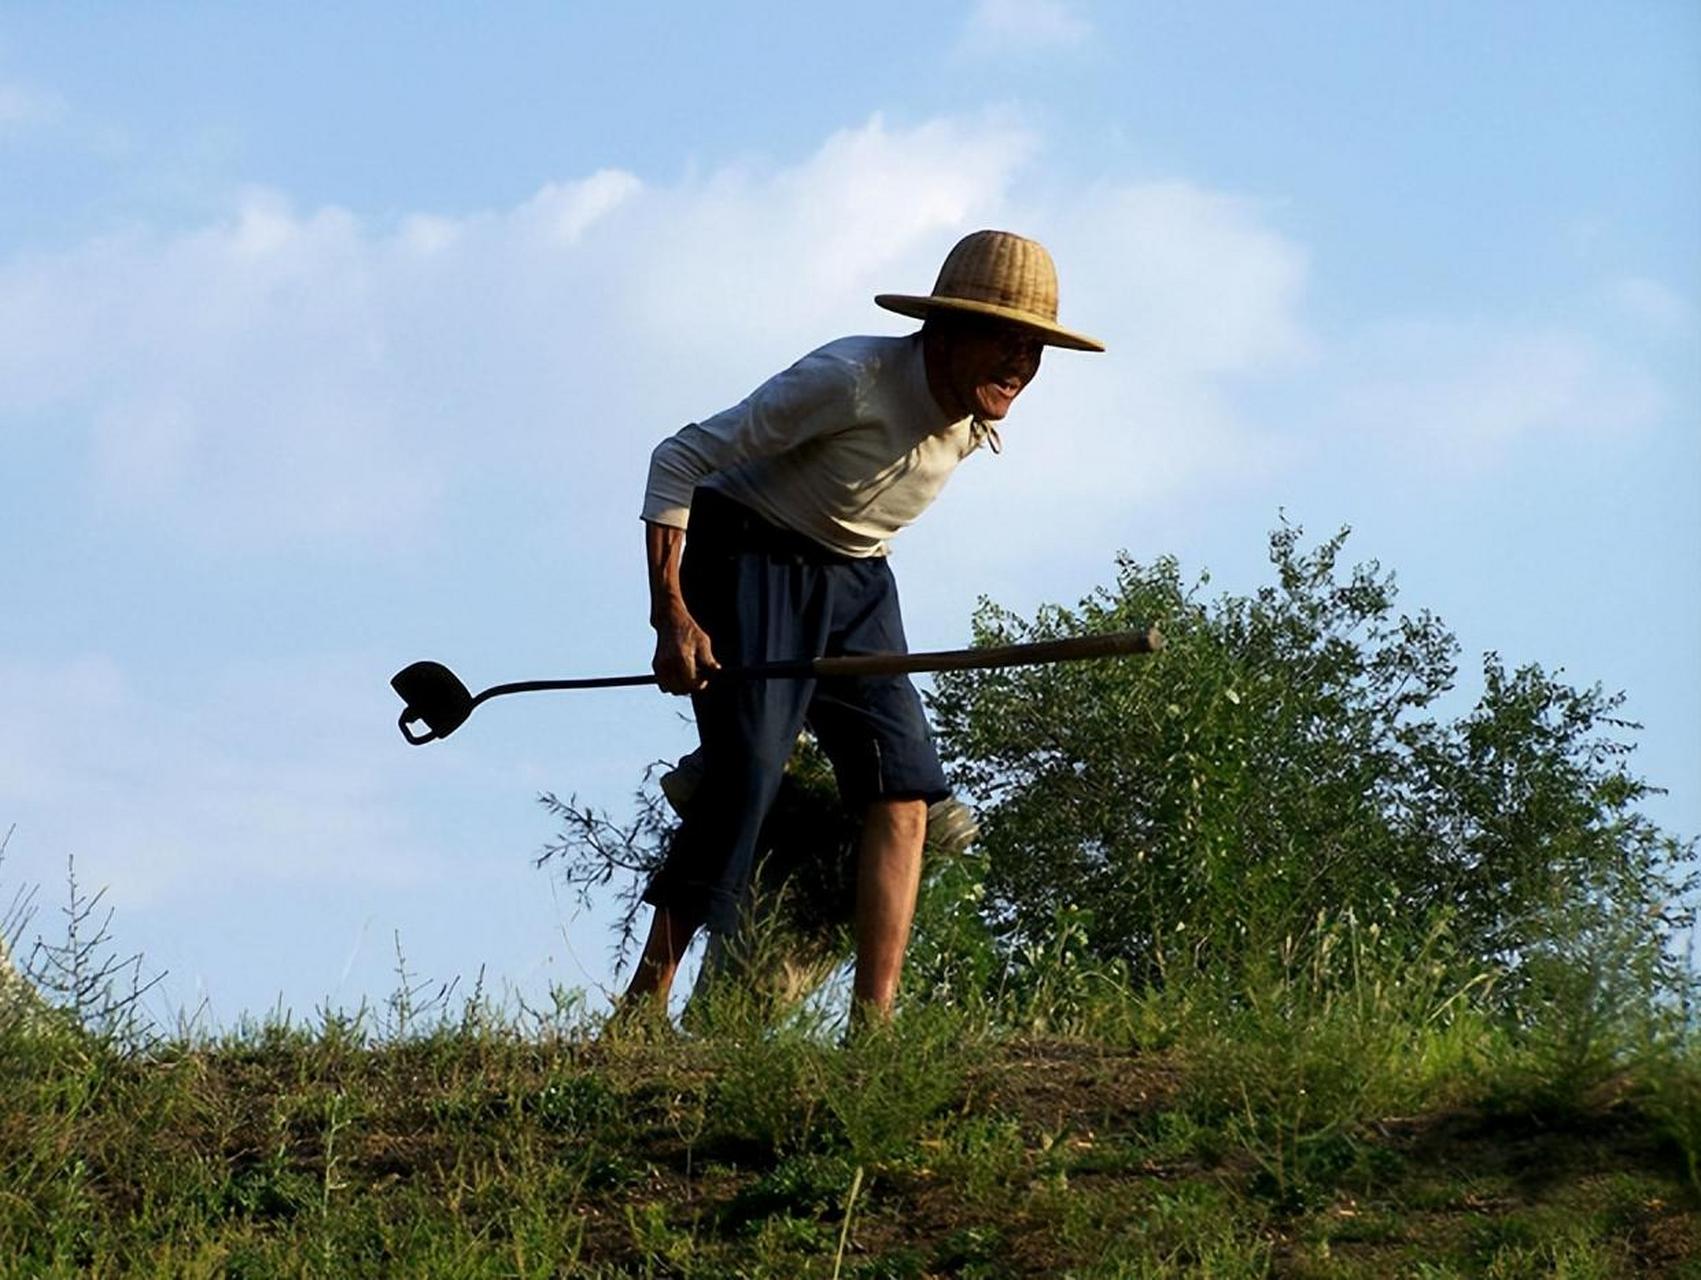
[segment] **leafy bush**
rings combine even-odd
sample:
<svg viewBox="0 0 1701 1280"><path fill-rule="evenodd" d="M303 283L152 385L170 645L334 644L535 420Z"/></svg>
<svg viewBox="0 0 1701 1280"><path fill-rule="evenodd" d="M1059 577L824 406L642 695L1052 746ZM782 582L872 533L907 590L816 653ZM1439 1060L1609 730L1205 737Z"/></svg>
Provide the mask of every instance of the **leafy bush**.
<svg viewBox="0 0 1701 1280"><path fill-rule="evenodd" d="M1661 833L1637 808L1653 789L1629 771L1620 697L1572 688L1535 665L1508 671L1493 653L1484 658L1484 690L1472 711L1451 720L1441 710L1456 677L1457 642L1432 614L1397 614L1394 578L1373 562L1341 570L1345 531L1305 551L1299 529L1283 524L1269 539L1276 581L1249 595L1201 599L1205 580L1185 585L1175 561L1118 561L1116 582L1071 608L1047 606L1029 621L985 601L974 619L977 643L998 645L1157 624L1169 642L1165 651L1142 659L941 675L931 706L957 783L981 800L986 912L1007 965L1044 952L1062 918L1084 929L1092 955L1124 965L1135 989L1198 980L1234 985L1248 965L1276 953L1318 919L1354 919L1415 956L1445 920L1460 982L1493 965L1508 972L1495 991L1513 1003L1548 959L1610 927L1632 964L1658 986L1679 976L1669 942L1689 922L1694 845Z"/></svg>

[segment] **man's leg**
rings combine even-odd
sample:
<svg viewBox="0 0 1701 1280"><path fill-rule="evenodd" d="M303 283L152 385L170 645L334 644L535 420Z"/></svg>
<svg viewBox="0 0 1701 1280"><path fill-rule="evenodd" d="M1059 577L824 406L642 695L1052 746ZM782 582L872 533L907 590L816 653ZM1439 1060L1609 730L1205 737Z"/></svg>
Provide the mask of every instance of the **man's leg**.
<svg viewBox="0 0 1701 1280"><path fill-rule="evenodd" d="M885 1021L890 1017L916 906L929 802L950 795L919 697L907 677L821 680L809 714L821 745L833 763L841 795L851 802L867 797L858 856L854 930L857 946L852 1013L854 1022ZM907 652L895 582L883 557L835 568L834 642L843 654Z"/></svg>
<svg viewBox="0 0 1701 1280"><path fill-rule="evenodd" d="M669 993L681 959L700 922L678 908L659 906L654 909L648 937L629 986L619 1003L621 1008L637 1010L647 1002L665 1013Z"/></svg>
<svg viewBox="0 0 1701 1280"><path fill-rule="evenodd" d="M917 900L926 830L927 802L919 798L874 799L867 807L858 855L855 931L857 958L853 990L853 1019L888 1021L896 993Z"/></svg>
<svg viewBox="0 0 1701 1280"><path fill-rule="evenodd" d="M701 746L702 775L681 816L682 822L664 862L643 895L656 909L642 955L623 1004L651 998L665 1010L668 993L687 945L702 924L722 933L735 927L765 814L772 803L802 724L816 682L807 679L717 680L692 696ZM766 550L723 546L708 518L697 522L681 566L683 593L694 617L711 637L717 659L728 666L747 666L774 659L822 652L827 635L826 602L817 572Z"/></svg>

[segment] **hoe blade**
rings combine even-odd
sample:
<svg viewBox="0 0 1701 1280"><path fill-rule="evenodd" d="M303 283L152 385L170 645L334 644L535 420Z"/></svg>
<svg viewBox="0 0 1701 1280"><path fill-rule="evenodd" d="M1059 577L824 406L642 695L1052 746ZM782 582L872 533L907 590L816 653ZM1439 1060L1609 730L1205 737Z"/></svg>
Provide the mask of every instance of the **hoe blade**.
<svg viewBox="0 0 1701 1280"><path fill-rule="evenodd" d="M406 667L392 678L391 685L406 704L398 723L405 738L415 746L446 737L466 721L475 706L473 697L461 680L445 666L435 661L418 661ZM422 721L430 732L415 734L409 727L413 721Z"/></svg>

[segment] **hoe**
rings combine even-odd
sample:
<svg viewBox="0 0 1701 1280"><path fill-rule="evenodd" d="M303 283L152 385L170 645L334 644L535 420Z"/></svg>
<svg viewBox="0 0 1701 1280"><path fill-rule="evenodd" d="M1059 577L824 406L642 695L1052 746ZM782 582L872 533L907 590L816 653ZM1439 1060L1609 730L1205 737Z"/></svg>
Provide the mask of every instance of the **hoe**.
<svg viewBox="0 0 1701 1280"><path fill-rule="evenodd" d="M845 678L1006 667L1152 653L1162 648L1165 640L1157 629L1136 630L1007 646L909 654L883 653L782 661L718 670L711 679ZM413 663L396 674L390 683L406 704L397 723L407 742L417 746L449 736L466 721L478 705L495 697L519 693L649 685L657 682L655 675L639 675L517 682L492 686L475 695L447 666L428 660ZM423 733L410 728L417 721L425 726Z"/></svg>

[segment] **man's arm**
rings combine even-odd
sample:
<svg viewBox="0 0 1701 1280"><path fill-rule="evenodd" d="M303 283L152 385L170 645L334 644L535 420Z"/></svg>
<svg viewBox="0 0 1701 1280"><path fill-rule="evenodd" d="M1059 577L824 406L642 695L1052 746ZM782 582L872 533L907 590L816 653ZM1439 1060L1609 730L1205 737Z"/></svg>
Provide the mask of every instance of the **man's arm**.
<svg viewBox="0 0 1701 1280"><path fill-rule="evenodd" d="M651 600L651 623L658 635L653 667L662 688L669 693L691 693L704 687L707 673L718 668L708 638L686 609L679 585L679 563L692 494L701 480L752 459L778 453L847 424L857 403L857 369L823 347L767 381L741 403L701 423L692 423L662 441L652 453L643 509Z"/></svg>
<svg viewBox="0 0 1701 1280"><path fill-rule="evenodd" d="M707 634L695 622L684 602L679 580L680 560L686 530L677 527L645 521L645 536L650 592L650 622L658 637L652 667L663 691L676 694L692 693L705 687L707 673L718 669Z"/></svg>
<svg viewBox="0 0 1701 1280"><path fill-rule="evenodd" d="M661 525L685 526L694 487L710 476L751 460L791 450L822 434L845 427L854 419L858 397L856 368L823 349L809 355L766 382L737 405L700 422L691 423L661 441L652 453L641 518Z"/></svg>

